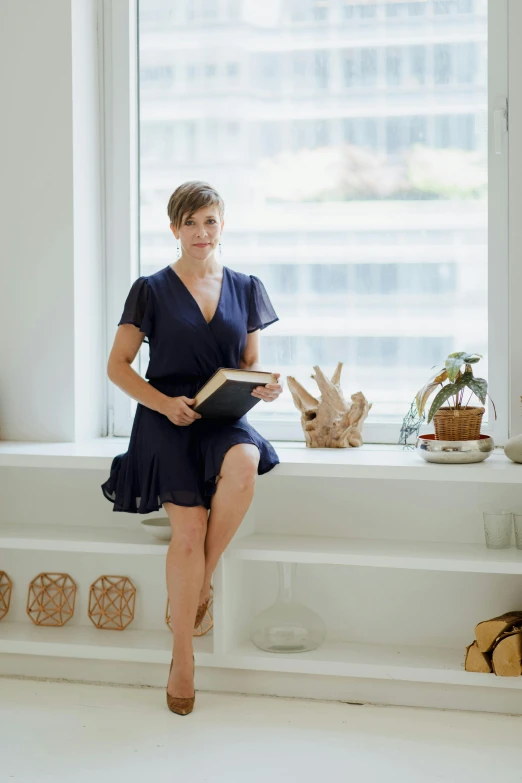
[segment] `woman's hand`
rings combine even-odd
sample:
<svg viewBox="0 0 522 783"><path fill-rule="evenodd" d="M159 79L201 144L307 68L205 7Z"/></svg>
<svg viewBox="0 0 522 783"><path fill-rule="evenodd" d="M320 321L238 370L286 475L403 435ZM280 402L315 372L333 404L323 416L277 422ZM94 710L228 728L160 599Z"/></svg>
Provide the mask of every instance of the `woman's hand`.
<svg viewBox="0 0 522 783"><path fill-rule="evenodd" d="M261 399L266 402L270 402L278 398L283 389L282 384L279 383L275 384L266 384L266 386L261 386L255 387L251 394ZM271 373L278 378L280 377L280 373L275 372Z"/></svg>
<svg viewBox="0 0 522 783"><path fill-rule="evenodd" d="M184 396L168 397L163 407L162 412L171 422L179 426L188 426L197 419L201 418L201 414L196 412L191 409L190 405L194 403L195 399Z"/></svg>

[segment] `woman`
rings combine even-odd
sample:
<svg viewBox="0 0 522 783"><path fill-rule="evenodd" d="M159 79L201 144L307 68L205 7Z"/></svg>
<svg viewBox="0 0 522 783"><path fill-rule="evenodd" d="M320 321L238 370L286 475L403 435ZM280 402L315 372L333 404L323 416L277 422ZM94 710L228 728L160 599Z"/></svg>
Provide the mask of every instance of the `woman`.
<svg viewBox="0 0 522 783"><path fill-rule="evenodd" d="M259 370L259 330L278 320L263 284L256 276L240 273L218 263L215 256L224 224L224 204L218 193L204 181L186 182L175 190L167 204L171 230L182 248L178 261L151 275L138 277L129 291L106 369L110 380L138 402L127 452L114 457L108 480L101 485L105 497L114 504L113 511L146 514L163 507L170 520L173 536L167 553L166 572L174 646L167 688L167 703L171 711L184 715L192 711L195 697L194 686L193 629L201 623L208 605L212 574L220 557L237 530L251 502L256 475L268 472L280 461L273 447L249 424L245 416L235 420L205 419L191 409L196 393L219 366ZM131 366L143 340L149 343L149 363L144 380ZM274 401L282 391L280 383L257 387L251 394L266 402Z"/></svg>

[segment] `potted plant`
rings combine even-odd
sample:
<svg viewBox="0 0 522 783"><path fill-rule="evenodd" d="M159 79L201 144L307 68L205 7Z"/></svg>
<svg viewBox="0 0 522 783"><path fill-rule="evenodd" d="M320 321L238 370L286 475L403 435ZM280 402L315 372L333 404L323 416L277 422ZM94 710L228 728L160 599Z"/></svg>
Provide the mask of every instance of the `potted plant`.
<svg viewBox="0 0 522 783"><path fill-rule="evenodd" d="M450 354L445 361L445 367L440 369L416 394L415 402L419 416L422 416L430 395L439 387L439 390L432 402L428 415L428 423L434 420L436 440L476 440L480 438L480 430L484 407L471 406L467 404L474 393L484 406L488 394L487 389L488 385L486 379L473 377L472 365L482 358L481 354L470 354L466 352L456 352ZM472 390L470 397L463 406L463 399L468 390ZM441 407L452 396L452 404L446 407ZM492 399L495 417L497 418L495 406Z"/></svg>

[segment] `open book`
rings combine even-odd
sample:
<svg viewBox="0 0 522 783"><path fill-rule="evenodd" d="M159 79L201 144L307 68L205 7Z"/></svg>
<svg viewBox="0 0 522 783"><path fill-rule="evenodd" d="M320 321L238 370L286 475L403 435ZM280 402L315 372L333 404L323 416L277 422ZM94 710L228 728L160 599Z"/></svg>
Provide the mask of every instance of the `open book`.
<svg viewBox="0 0 522 783"><path fill-rule="evenodd" d="M257 403L260 402L260 398L251 395L254 388L269 383L277 383L277 377L270 372L227 368L219 368L208 380L195 396L195 403L190 407L204 417L209 418L240 418Z"/></svg>

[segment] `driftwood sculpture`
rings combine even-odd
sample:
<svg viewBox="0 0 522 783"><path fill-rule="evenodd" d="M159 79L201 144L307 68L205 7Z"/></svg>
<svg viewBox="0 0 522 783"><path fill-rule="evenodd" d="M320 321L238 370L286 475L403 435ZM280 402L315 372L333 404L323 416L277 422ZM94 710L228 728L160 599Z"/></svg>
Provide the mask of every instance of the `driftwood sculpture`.
<svg viewBox="0 0 522 783"><path fill-rule="evenodd" d="M340 385L340 379L343 363L339 362L330 381L318 366L314 366L315 373L310 376L315 379L321 393L320 401L311 395L293 376L287 376L287 382L295 404L301 414L301 421L307 448L341 448L358 447L362 445L362 425L372 406L366 399L361 391L351 395L351 405L345 400Z"/></svg>

